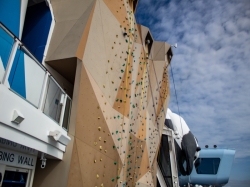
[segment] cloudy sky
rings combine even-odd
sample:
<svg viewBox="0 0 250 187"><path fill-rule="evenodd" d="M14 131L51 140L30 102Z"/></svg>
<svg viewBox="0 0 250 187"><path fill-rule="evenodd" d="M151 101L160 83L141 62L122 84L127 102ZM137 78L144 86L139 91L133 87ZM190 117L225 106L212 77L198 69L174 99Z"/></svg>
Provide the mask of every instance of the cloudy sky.
<svg viewBox="0 0 250 187"><path fill-rule="evenodd" d="M227 187L250 187L250 0L140 0L136 14L137 22L150 28L155 40L166 41L171 44L178 43L178 49L173 49L174 55L172 66L180 111L180 113L198 139L202 148L207 144L211 147L215 144L222 148L236 148L236 156L231 174L230 181ZM172 111L178 113L176 101L172 83L171 88L171 99L169 107Z"/></svg>

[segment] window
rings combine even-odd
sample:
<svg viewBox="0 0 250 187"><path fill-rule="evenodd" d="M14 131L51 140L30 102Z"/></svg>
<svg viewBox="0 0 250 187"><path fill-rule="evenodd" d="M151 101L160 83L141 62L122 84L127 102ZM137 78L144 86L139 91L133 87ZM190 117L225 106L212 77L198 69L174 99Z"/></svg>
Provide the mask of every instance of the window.
<svg viewBox="0 0 250 187"><path fill-rule="evenodd" d="M168 63L170 63L173 55L171 48L171 46L167 53L167 57Z"/></svg>
<svg viewBox="0 0 250 187"><path fill-rule="evenodd" d="M70 119L71 105L71 99L70 101L69 97L67 97L65 109L63 121L62 127L66 130L68 130L69 121Z"/></svg>
<svg viewBox="0 0 250 187"><path fill-rule="evenodd" d="M145 39L145 45L147 49L147 58L150 54L153 42L153 39L150 33L151 32L148 32Z"/></svg>
<svg viewBox="0 0 250 187"><path fill-rule="evenodd" d="M49 34L52 21L52 17L50 9L47 3L43 0L37 1L29 0L28 3L25 19L22 36L22 41L24 44L35 57L41 62L42 62L44 55L45 47L46 47Z"/></svg>
<svg viewBox="0 0 250 187"><path fill-rule="evenodd" d="M220 162L220 158L199 158L201 159L196 159L200 162L199 164L195 164L195 166L197 174L210 174L215 175L217 174Z"/></svg>
<svg viewBox="0 0 250 187"><path fill-rule="evenodd" d="M158 155L158 164L160 168L163 178L164 176L165 183L166 183L168 187L173 187L172 177L171 162L169 153L170 149L168 138L168 136L166 135L162 135L161 143Z"/></svg>

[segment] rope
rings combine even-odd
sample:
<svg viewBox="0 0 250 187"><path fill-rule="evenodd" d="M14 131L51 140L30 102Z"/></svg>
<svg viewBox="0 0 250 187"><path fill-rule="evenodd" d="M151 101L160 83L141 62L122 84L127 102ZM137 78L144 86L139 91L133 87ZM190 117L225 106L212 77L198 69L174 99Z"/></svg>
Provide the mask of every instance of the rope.
<svg viewBox="0 0 250 187"><path fill-rule="evenodd" d="M170 63L171 72L174 86L176 100L177 102L178 112L180 120L182 132L182 137L183 135L183 131L181 119L179 107L177 95L175 84L173 73L171 64Z"/></svg>

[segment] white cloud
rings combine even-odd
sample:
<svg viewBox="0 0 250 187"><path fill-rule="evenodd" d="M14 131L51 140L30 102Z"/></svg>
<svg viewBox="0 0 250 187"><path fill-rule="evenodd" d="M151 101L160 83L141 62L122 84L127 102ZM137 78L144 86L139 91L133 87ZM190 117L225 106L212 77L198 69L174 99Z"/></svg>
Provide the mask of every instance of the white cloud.
<svg viewBox="0 0 250 187"><path fill-rule="evenodd" d="M151 30L155 39L169 42L170 43L178 43L178 48L174 50L174 57L172 63L178 97L179 105L181 114L193 132L199 138L199 143L203 146L206 144L212 146L216 144L220 147L236 148L236 158L242 158L250 156L250 113L250 4L248 0L229 0L225 1L217 0L210 1L200 0L179 1L171 0L173 1L162 0L156 1L152 0L144 5L142 0L137 11L140 24L148 26ZM170 107L172 111L177 112L177 108L172 83L171 88L171 98Z"/></svg>

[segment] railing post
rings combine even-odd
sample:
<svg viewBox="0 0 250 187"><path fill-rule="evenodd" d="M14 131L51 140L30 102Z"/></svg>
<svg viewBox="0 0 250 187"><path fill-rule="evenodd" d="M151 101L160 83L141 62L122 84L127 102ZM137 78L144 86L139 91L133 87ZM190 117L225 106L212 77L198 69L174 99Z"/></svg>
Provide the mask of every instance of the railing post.
<svg viewBox="0 0 250 187"><path fill-rule="evenodd" d="M46 94L45 94L48 82L49 75L50 75L48 71L46 71L46 74L44 80L41 94L39 103L38 108L38 109L42 111L43 105L45 100Z"/></svg>
<svg viewBox="0 0 250 187"><path fill-rule="evenodd" d="M62 126L64 117L65 110L67 98L66 92L64 95L64 98L61 112L60 117L59 125Z"/></svg>
<svg viewBox="0 0 250 187"><path fill-rule="evenodd" d="M8 79L9 75L14 61L15 56L18 46L20 43L16 38L15 41L11 51L9 59L7 65L6 70L3 77L2 82L3 84L9 88L10 84L9 86Z"/></svg>

